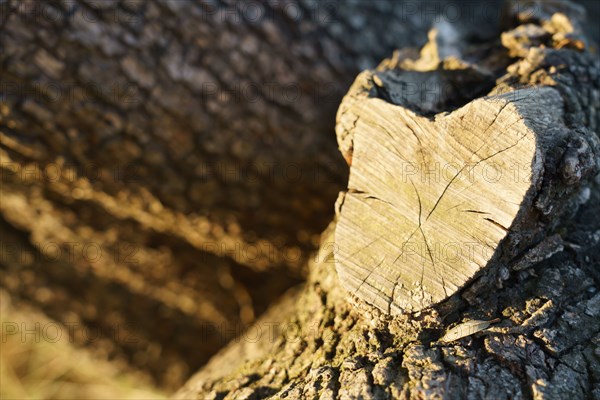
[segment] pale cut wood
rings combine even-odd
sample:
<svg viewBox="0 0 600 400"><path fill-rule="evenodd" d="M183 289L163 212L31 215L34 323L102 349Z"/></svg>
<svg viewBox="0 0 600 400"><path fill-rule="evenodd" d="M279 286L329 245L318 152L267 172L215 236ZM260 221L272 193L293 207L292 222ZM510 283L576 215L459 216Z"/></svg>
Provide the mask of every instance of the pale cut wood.
<svg viewBox="0 0 600 400"><path fill-rule="evenodd" d="M475 320L469 320L455 326L447 331L439 340L439 342L444 342L449 343L474 334L482 331L489 327L491 324L501 321L497 318L489 321Z"/></svg>
<svg viewBox="0 0 600 400"><path fill-rule="evenodd" d="M452 112L439 114L432 119L421 116L408 109L377 98L354 99L341 118L354 118L350 135L353 141L353 150L348 191L341 203L335 236L336 246L336 266L341 283L351 293L389 314L418 311L448 298L459 290L492 260L520 211L530 209L531 202L528 196L542 179L545 152L568 131L562 121L562 101L558 92L550 88L525 89L475 100Z"/></svg>

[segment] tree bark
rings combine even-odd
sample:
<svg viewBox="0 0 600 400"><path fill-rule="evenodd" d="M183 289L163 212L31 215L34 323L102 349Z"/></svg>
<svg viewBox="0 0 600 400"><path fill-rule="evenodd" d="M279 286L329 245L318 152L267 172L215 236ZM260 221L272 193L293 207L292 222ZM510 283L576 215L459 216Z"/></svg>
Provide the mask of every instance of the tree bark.
<svg viewBox="0 0 600 400"><path fill-rule="evenodd" d="M180 390L175 398L245 399L271 397L284 398L457 398L484 399L533 398L537 399L600 398L600 179L589 176L575 192L577 201L566 204L561 221L543 221L561 201L559 197L570 180L567 170L546 171L530 213L546 228L536 241L527 240L524 249L516 241L506 248L513 252L511 263L504 264L505 273L490 279L477 279L458 292L452 301L436 304L417 313L399 313L393 316L346 291L338 279L335 266L336 249L335 220L323 234L320 251L311 263L309 280L301 292L290 293L284 302L265 314L239 341L230 344ZM583 10L569 2L515 3L507 11L502 34L494 40L480 47L465 41L462 47L480 55L480 49L493 48L493 57L476 57L475 66L491 70L496 84L490 94L510 93L523 88L551 88L562 98L564 114L560 122L595 146L598 140L600 97L600 64L580 30ZM367 75L393 70L406 71L427 60L408 57L415 51L402 51ZM338 141L346 160L353 162L354 138L344 120L344 106L338 113ZM377 81L364 79L364 73L350 91L350 103L360 89L365 97L375 94L391 103L392 97L377 90ZM548 154L549 164L569 166L576 147L567 141ZM579 163L590 165L589 174L597 174L600 163L597 152L587 161L576 157ZM488 328L482 323L469 330L468 321L496 321ZM409 108L416 106L410 99L393 103ZM555 249L559 239L564 248Z"/></svg>
<svg viewBox="0 0 600 400"><path fill-rule="evenodd" d="M274 247L271 260L262 252L254 260L237 255L236 261L259 270L277 264L301 265L301 261L285 255L286 245L313 248L313 235L324 229L331 215L330 205L347 174L331 136L335 111L345 89L361 66L371 65L397 47L421 43L429 19L421 17L418 7L408 15L402 6L358 4L352 7L336 7L336 2L252 3L199 4L169 0L145 3L134 1L82 1L41 4L34 2L3 2L2 82L8 120L17 125L5 128L4 135L25 147L13 148L13 157L35 160L42 168L62 157L63 163L73 166L77 175L94 181L94 188L112 196L124 186L150 210L148 218L161 218L151 205L157 202L173 213L203 217L187 224L203 233L202 223L220 226L225 232L205 232L201 242L232 240L251 244L262 238ZM171 234L195 245L183 226ZM371 28L375 22L391 26L385 35ZM129 209L120 198L124 216L138 221ZM220 256L228 256L223 250L207 248ZM90 194L78 200L90 201Z"/></svg>
<svg viewBox="0 0 600 400"><path fill-rule="evenodd" d="M1 205L2 254L0 284L15 300L32 304L57 321L101 332L101 341L75 337L75 342L149 374L164 387L176 387L222 345L240 333L270 302L305 275L306 260L318 242L318 235L334 214L332 205L348 174L333 137L335 109L358 70L372 65L398 47L424 44L426 30L447 2L357 2L342 7L338 1L259 2L232 2L70 0L49 2L0 0L0 151L2 172ZM483 5L466 4L463 9L496 11L496 2ZM475 36L486 37L486 28L476 29ZM129 333L115 337L117 327Z"/></svg>

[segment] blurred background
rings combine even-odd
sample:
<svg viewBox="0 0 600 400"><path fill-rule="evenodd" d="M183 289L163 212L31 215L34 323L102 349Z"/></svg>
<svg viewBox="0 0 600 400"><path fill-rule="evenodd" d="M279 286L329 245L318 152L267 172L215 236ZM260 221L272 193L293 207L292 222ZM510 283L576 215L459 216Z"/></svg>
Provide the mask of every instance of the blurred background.
<svg viewBox="0 0 600 400"><path fill-rule="evenodd" d="M374 67L397 48L422 46L432 25L451 23L460 27L459 34L473 40L489 38L500 30L502 1L292 0L269 1L187 0L0 0L0 398L166 398L226 343L236 337L286 291L304 280L306 261L319 243L319 235L333 217L335 197L346 184L347 168L338 151L334 131L336 107L359 71ZM600 1L589 0L579 10L598 20ZM597 42L600 33L597 23L586 27Z"/></svg>

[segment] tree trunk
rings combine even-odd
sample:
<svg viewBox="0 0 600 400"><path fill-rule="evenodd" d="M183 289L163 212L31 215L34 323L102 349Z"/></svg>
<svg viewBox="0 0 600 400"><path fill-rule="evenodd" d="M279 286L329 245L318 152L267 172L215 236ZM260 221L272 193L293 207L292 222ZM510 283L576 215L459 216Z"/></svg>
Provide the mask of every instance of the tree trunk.
<svg viewBox="0 0 600 400"><path fill-rule="evenodd" d="M342 7L338 1L258 2L227 2L70 0L50 2L0 0L0 120L2 267L0 285L16 300L32 304L59 322L100 332L101 341L75 335L73 340L151 374L162 386L177 387L222 345L240 333L275 298L303 276L307 258L334 212L332 205L348 174L333 138L335 110L356 73L400 47L425 43L427 29L447 2L357 2ZM498 10L495 4L466 5L468 9ZM493 21L473 34L485 38ZM118 327L127 333L119 336L113 334Z"/></svg>
<svg viewBox="0 0 600 400"><path fill-rule="evenodd" d="M600 99L600 63L581 31L583 10L569 2L513 2L506 12L502 34L486 44L461 41L454 49L468 63L443 56L443 42L432 40L416 58L414 51L402 50L376 70L360 74L338 112L338 140L345 159L351 163L350 183L365 172L365 148L375 152L369 160L391 161L377 147L357 135L368 135L375 143L386 126L393 127L387 142L394 144L406 134L401 152L412 148L405 127L416 121L416 111L442 118L473 104L481 106L483 101L532 89L545 96L538 105L557 95L563 109L538 110L538 117L515 114L541 124L546 111L558 119L555 127L568 130L567 136L550 148L538 147L544 170L537 185L528 192L534 197L522 203L518 217L510 219L498 264L481 265L481 275L466 280L454 295L436 297L418 312L408 312L392 294L391 300L399 309L392 313L386 304L349 288L340 272L339 252L352 241L338 231L343 218L360 218L356 213L347 213L347 200L338 202L339 215L322 236L321 247L311 264L309 280L301 291L291 293L213 359L177 393L176 398L245 399L271 397L284 398L462 398L483 399L535 398L539 399L600 398L600 193L598 139ZM435 60L436 67L422 79L444 79L458 96L436 97L434 102L415 102L424 92L409 94L387 89L404 82L416 82L415 73ZM486 98L463 80L483 72L495 82ZM354 230L355 239L370 256L378 252L365 249L370 241L363 239L370 227L359 219L365 231ZM519 229L522 216L538 229L529 236ZM358 265L372 272L375 262L362 254ZM472 68L469 75L453 74L457 64ZM348 195L361 196L360 188L350 186ZM376 121L377 110L396 110L378 114L389 119ZM484 128L472 144L486 140ZM378 130L368 127L373 123L388 124ZM345 261L358 257L357 253L344 256ZM373 108L365 102L376 97ZM496 116L482 115L484 122ZM357 118L365 118L368 122L355 123ZM389 228L381 224L382 235ZM399 119L412 114L413 120ZM413 157L419 159L418 145ZM529 112L539 106L530 104ZM495 205L491 197L486 205Z"/></svg>

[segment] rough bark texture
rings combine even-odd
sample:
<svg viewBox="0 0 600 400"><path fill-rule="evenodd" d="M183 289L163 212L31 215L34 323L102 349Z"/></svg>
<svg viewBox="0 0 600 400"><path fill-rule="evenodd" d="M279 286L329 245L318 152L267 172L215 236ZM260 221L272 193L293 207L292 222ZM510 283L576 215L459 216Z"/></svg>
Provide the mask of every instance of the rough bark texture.
<svg viewBox="0 0 600 400"><path fill-rule="evenodd" d="M78 337L73 340L97 349L99 354L149 372L161 385L176 387L224 343L238 334L275 298L302 276L307 257L318 241L318 235L332 217L334 200L348 173L336 147L333 131L336 107L358 70L373 66L395 48L425 43L427 29L446 2L373 2L305 1L291 2L84 0L47 2L0 0L0 149L2 176L0 228L3 232L0 283L17 301L29 302L55 320L107 332L92 343ZM486 14L476 2L464 3L468 19L488 20L478 37L494 24L495 2L483 4ZM110 333L117 327L128 330L136 340L127 342Z"/></svg>
<svg viewBox="0 0 600 400"><path fill-rule="evenodd" d="M173 213L198 216L199 221L188 221L205 242L218 242L231 238L242 244L263 239L273 245L273 260L262 254L254 261L240 257L237 261L258 269L279 264L301 265L302 260L284 256L285 245L312 247L313 236L327 226L332 202L346 173L330 133L334 125L333 115L346 88L358 69L372 64L398 46L418 43L429 21L418 12L407 14L404 8L387 3L338 7L336 2L259 3L198 3L168 0L152 2L130 1L71 1L42 4L35 2L2 2L2 87L10 115L4 117L17 125L4 128L8 141L21 132L20 144L30 149L26 156L43 166L62 157L65 164L75 164L79 176L95 179L95 188L113 196L127 179L127 189L150 209L150 217L161 218L161 212L150 206L157 201ZM183 226L171 235L195 244ZM372 28L375 23L390 26L385 35ZM213 232L202 225L219 225L225 232ZM114 178L114 167L121 167L125 176ZM138 219L126 212L129 207L120 199L127 218ZM94 167L108 170L96 177ZM220 256L224 253L208 248Z"/></svg>
<svg viewBox="0 0 600 400"><path fill-rule="evenodd" d="M309 281L300 293L290 294L286 301L265 315L241 342L235 342L215 358L177 394L177 398L251 399L270 396L280 398L430 398L483 399L534 398L539 399L600 398L600 179L596 179L581 193L578 202L568 207L575 217L552 228L555 234L531 249L519 249L513 264L495 281L480 279L470 285L452 302L416 314L391 317L347 293L339 283L334 265L334 222L323 235L321 249L311 265ZM566 2L546 2L524 12L509 12L502 38L506 63L498 72L494 93L508 92L524 86L536 87L551 86L562 96L565 114L563 124L585 135L598 135L600 98L600 64L596 54L591 54L578 30L582 10ZM448 329L462 321L496 319L500 321L487 330L447 343L438 341ZM540 200L553 195L570 177L549 170L536 205L542 215L554 204ZM567 147L560 147L553 157L566 162L573 153ZM565 35L552 27L570 22L575 27L573 35ZM351 141L342 142L342 151L350 161ZM381 68L396 67L396 58L383 63ZM279 327L275 334L268 327Z"/></svg>

